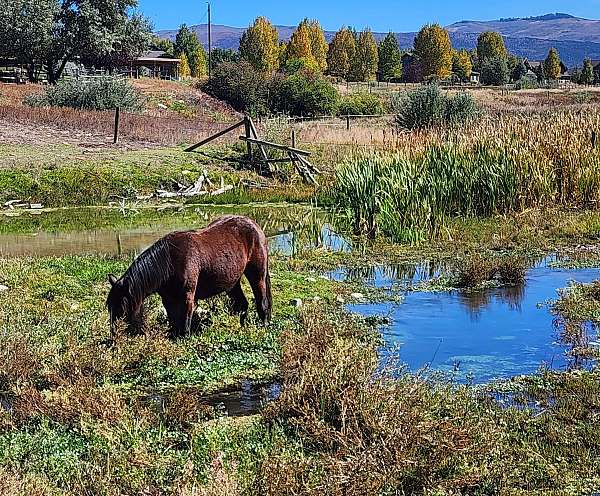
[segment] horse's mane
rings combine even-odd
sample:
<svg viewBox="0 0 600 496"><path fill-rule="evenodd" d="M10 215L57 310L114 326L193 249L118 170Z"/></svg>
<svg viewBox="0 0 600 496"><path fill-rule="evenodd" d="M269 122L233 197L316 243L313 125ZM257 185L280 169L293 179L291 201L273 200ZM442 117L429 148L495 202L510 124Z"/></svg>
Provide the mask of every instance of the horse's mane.
<svg viewBox="0 0 600 496"><path fill-rule="evenodd" d="M172 267L169 244L168 238L163 238L141 253L135 260L123 276L123 279L129 281L129 292L133 302L139 303L147 296L158 289L162 284L168 280L172 273Z"/></svg>

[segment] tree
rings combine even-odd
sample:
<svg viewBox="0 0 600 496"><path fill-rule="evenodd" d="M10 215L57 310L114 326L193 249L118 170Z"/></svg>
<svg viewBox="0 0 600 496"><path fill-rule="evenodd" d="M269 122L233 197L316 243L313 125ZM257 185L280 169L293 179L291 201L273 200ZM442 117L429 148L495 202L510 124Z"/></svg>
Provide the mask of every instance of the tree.
<svg viewBox="0 0 600 496"><path fill-rule="evenodd" d="M204 77L207 73L207 58L206 53L196 34L189 30L190 29L184 23L180 28L176 36L174 47L175 53L179 56L185 52L189 65L191 76L196 77Z"/></svg>
<svg viewBox="0 0 600 496"><path fill-rule="evenodd" d="M517 60L515 65L512 71L511 76L513 81L519 81L526 75L528 70L525 63L524 59L519 57Z"/></svg>
<svg viewBox="0 0 600 496"><path fill-rule="evenodd" d="M472 71L472 67L471 58L469 54L466 50L453 51L452 72L462 81L466 81L470 78Z"/></svg>
<svg viewBox="0 0 600 496"><path fill-rule="evenodd" d="M445 78L450 75L452 68L452 48L448 32L438 24L424 26L415 37L414 44L414 51L419 59L423 77L428 77L433 76L439 78Z"/></svg>
<svg viewBox="0 0 600 496"><path fill-rule="evenodd" d="M26 66L31 79L36 79L36 67L45 66L49 82L54 84L61 76L68 61L78 58L83 62L112 67L121 61L138 55L146 49L150 42L150 24L146 18L130 12L137 6L136 0L105 1L89 0L3 0L0 18L0 43L9 48L10 54Z"/></svg>
<svg viewBox="0 0 600 496"><path fill-rule="evenodd" d="M506 58L500 57L495 57L491 58L488 58L483 62L481 70L481 80L482 84L500 86L507 84L509 81L509 71Z"/></svg>
<svg viewBox="0 0 600 496"><path fill-rule="evenodd" d="M199 46L190 54L189 59L189 63L191 75L196 78L201 78L207 76L207 70L208 66L207 61L207 55L205 49L200 43Z"/></svg>
<svg viewBox="0 0 600 496"><path fill-rule="evenodd" d="M352 68L351 70L352 76L356 81L370 81L376 78L378 66L378 47L372 32L370 29L366 29L356 36L356 50L354 58L351 62Z"/></svg>
<svg viewBox="0 0 600 496"><path fill-rule="evenodd" d="M327 70L327 58L329 46L325 38L324 32L321 26L317 20L312 20L309 24L311 51L313 57L320 71L323 73Z"/></svg>
<svg viewBox="0 0 600 496"><path fill-rule="evenodd" d="M189 78L191 75L191 73L187 56L183 51L179 57L180 59L179 74L181 78Z"/></svg>
<svg viewBox="0 0 600 496"><path fill-rule="evenodd" d="M560 58L558 52L555 48L551 48L549 52L547 57L544 62L544 73L547 78L554 81L560 77L561 73L561 63Z"/></svg>
<svg viewBox="0 0 600 496"><path fill-rule="evenodd" d="M329 46L328 55L328 70L331 75L341 77L348 79L350 75L352 64L356 51L356 41L354 36L350 29L343 27L334 36Z"/></svg>
<svg viewBox="0 0 600 496"><path fill-rule="evenodd" d="M164 39L157 36L153 35L150 42L150 50L157 50L164 51L168 55L172 57L175 56L175 50L174 43L169 39Z"/></svg>
<svg viewBox="0 0 600 496"><path fill-rule="evenodd" d="M309 60L313 58L311 46L311 34L308 19L304 19L298 26L292 35L287 46L286 53L286 60L297 59L304 59Z"/></svg>
<svg viewBox="0 0 600 496"><path fill-rule="evenodd" d="M239 53L241 58L247 61L258 71L264 74L272 73L279 68L280 58L279 36L276 28L271 24L269 20L263 17L258 17L253 24L244 33L240 41Z"/></svg>
<svg viewBox="0 0 600 496"><path fill-rule="evenodd" d="M214 48L211 53L211 66L212 70L222 63L227 62L239 62L239 54L235 51L231 49Z"/></svg>
<svg viewBox="0 0 600 496"><path fill-rule="evenodd" d="M580 76L580 84L590 85L594 83L594 68L591 59L586 58L583 65L583 69Z"/></svg>
<svg viewBox="0 0 600 496"><path fill-rule="evenodd" d="M485 61L494 58L500 58L506 60L508 57L508 53L502 36L496 32L488 31L480 34L477 41L477 56L482 69Z"/></svg>
<svg viewBox="0 0 600 496"><path fill-rule="evenodd" d="M393 79L398 79L402 77L402 61L400 47L396 37L391 31L384 39L379 46L378 50L379 60L378 71L380 80L385 81L389 81Z"/></svg>

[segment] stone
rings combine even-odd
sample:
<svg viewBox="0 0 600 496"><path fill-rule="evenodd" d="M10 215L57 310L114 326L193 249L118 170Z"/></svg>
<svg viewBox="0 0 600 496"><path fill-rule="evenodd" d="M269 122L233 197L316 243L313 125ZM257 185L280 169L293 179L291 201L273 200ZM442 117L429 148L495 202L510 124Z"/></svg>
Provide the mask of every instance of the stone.
<svg viewBox="0 0 600 496"><path fill-rule="evenodd" d="M345 303L345 299L341 296L339 294L336 298L336 301L339 303L343 303L341 304Z"/></svg>
<svg viewBox="0 0 600 496"><path fill-rule="evenodd" d="M0 285L0 292L4 292L9 290L9 287L5 285Z"/></svg>
<svg viewBox="0 0 600 496"><path fill-rule="evenodd" d="M299 298L295 298L290 301L290 305L294 307L298 308L302 307L303 303L301 299Z"/></svg>
<svg viewBox="0 0 600 496"><path fill-rule="evenodd" d="M353 299L358 300L364 300L365 298L364 294L360 293L352 293L351 296Z"/></svg>
<svg viewBox="0 0 600 496"><path fill-rule="evenodd" d="M313 277L307 277L306 280L307 282L314 283L318 280L317 279Z"/></svg>

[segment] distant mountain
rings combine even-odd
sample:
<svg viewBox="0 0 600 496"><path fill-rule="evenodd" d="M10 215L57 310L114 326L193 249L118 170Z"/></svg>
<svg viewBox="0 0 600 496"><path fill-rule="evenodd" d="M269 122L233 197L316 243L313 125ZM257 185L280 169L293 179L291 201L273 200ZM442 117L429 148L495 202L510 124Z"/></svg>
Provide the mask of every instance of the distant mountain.
<svg viewBox="0 0 600 496"><path fill-rule="evenodd" d="M564 63L570 67L581 64L585 56L600 60L600 21L583 19L566 14L557 13L537 17L504 19L489 21L461 21L447 26L454 48L475 49L477 37L481 32L491 30L500 32L504 36L507 47L511 53L533 60L545 59L550 48L557 48ZM220 25L212 25L213 47L238 50L240 39L246 28L242 28ZM402 49L411 49L415 33L396 33ZM207 45L207 25L203 24L190 27L204 44ZM296 27L288 26L277 26L281 41L288 41ZM159 36L174 40L177 30L158 31ZM387 33L374 33L379 42ZM328 42L333 36L335 32L325 32Z"/></svg>

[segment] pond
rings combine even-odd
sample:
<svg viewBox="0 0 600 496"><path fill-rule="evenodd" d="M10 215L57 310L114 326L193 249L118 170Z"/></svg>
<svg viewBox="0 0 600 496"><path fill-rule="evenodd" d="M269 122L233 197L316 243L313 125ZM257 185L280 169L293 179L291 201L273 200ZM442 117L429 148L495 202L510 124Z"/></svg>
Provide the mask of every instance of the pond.
<svg viewBox="0 0 600 496"><path fill-rule="evenodd" d="M518 375L534 373L542 366L558 369L565 369L572 365L565 354L569 347L560 341L549 306L550 301L558 297L557 290L568 286L571 280L586 284L600 278L600 269L563 269L551 267L552 257L537 264L528 271L524 285L476 291L405 292L401 303L374 303L349 305L349 309L367 316L388 316L392 324L383 329L386 346L383 353L397 353L402 361L414 372L425 368L451 373L458 382L472 381L476 383L486 383L496 379L506 379ZM424 265L408 269L384 267L372 269L368 277L369 283L381 287L407 286L439 273L440 269ZM357 276L354 272L338 271L332 275L339 279Z"/></svg>

